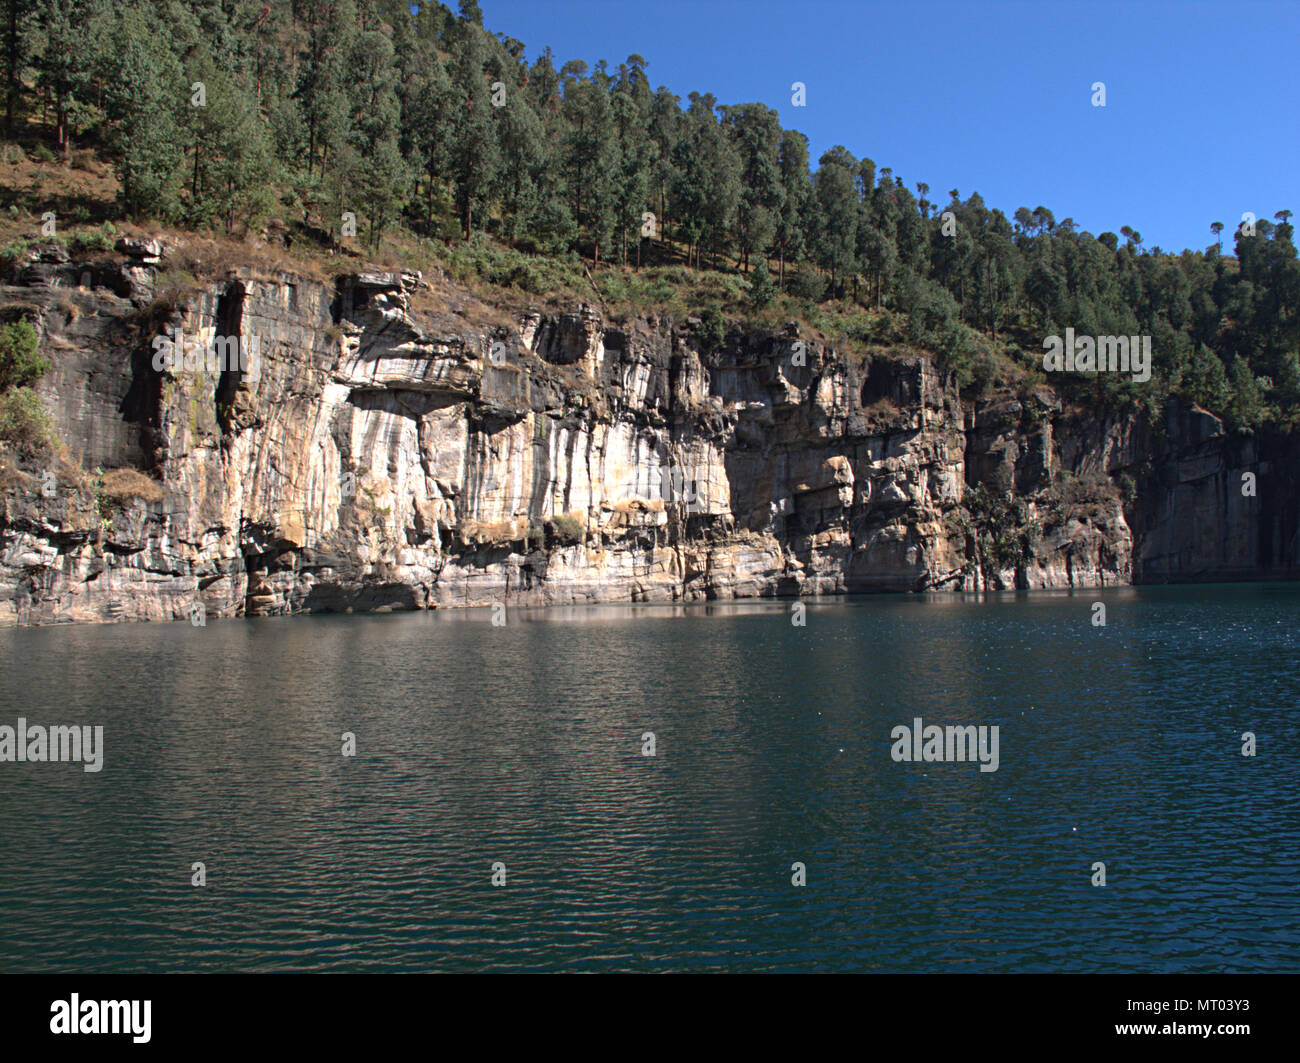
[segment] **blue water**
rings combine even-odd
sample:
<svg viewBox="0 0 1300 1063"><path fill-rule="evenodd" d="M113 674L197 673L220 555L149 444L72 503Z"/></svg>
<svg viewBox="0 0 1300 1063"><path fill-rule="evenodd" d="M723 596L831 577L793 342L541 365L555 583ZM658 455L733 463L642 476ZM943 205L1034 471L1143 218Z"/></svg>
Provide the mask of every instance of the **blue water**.
<svg viewBox="0 0 1300 1063"><path fill-rule="evenodd" d="M103 725L104 770L57 763L0 763L0 971L870 970L883 971L1300 971L1300 671L1300 586L1252 585L978 597L877 597L808 603L806 627L791 624L790 603L510 611L502 628L484 611L0 631L0 723ZM890 730L919 716L929 723L1000 727L1000 767L892 761ZM1107 604L1107 626L1093 627L1091 602ZM342 732L356 734L357 756L341 756ZM1243 731L1256 734L1257 756L1241 756ZM642 732L655 732L656 756L642 756ZM1106 863L1106 887L1092 886L1094 861ZM206 864L206 886L191 885L193 862ZM806 864L806 886L791 885L794 862ZM491 884L495 861L505 864L505 886Z"/></svg>

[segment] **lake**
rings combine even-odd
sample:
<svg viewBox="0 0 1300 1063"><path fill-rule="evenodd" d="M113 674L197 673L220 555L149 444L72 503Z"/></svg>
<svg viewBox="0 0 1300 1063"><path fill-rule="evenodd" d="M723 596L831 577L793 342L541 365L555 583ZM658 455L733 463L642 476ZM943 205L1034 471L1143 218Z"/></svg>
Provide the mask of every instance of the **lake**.
<svg viewBox="0 0 1300 1063"><path fill-rule="evenodd" d="M499 627L488 610L33 629L0 631L0 726L103 726L102 771L64 762L0 762L0 970L8 972L624 970L749 971L1300 971L1299 585L1257 584L1027 594L894 596L810 600L800 627L789 602L507 610ZM898 762L891 733L922 718L925 726L998 727L997 771L971 761ZM1256 756L1242 756L1244 731L1254 735Z"/></svg>

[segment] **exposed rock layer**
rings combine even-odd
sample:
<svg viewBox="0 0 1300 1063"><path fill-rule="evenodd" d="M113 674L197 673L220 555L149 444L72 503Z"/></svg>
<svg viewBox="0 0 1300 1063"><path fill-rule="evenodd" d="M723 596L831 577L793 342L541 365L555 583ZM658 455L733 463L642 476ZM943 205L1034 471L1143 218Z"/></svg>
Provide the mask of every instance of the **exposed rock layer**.
<svg viewBox="0 0 1300 1063"><path fill-rule="evenodd" d="M692 323L650 318L613 326L586 307L565 315L522 314L515 327L484 327L451 313L414 313L423 283L417 274L361 273L329 286L289 275L274 281L237 276L174 307L156 300L151 266L117 261L75 266L53 252L17 266L0 292L0 317L32 319L53 367L38 387L71 453L86 469L143 468L159 482L162 501L113 500L70 468L29 462L0 474L0 625L228 616L324 611L744 597L935 589L1087 587L1143 581L1294 578L1298 550L1292 440L1227 434L1214 416L1176 404L1156 431L1139 418L1064 409L1050 390L971 402L931 360L913 355L861 363L798 335L730 335L722 349L701 351ZM216 336L257 342L245 371L201 366L155 371L153 339L174 329L207 344ZM1010 533L1021 551L987 550L1000 529L967 505L978 482L1021 504ZM1242 494L1243 472L1256 474L1256 495Z"/></svg>

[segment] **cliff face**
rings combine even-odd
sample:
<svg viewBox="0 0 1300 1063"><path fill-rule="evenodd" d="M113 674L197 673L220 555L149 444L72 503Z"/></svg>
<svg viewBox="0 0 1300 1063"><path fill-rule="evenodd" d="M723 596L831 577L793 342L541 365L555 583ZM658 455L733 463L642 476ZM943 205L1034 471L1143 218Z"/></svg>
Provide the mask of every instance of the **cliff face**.
<svg viewBox="0 0 1300 1063"><path fill-rule="evenodd" d="M74 266L55 250L18 265L0 288L0 317L31 319L53 366L38 386L73 460L14 461L0 468L0 625L254 615L318 611L687 599L935 589L1096 586L1147 580L1295 577L1297 522L1292 441L1227 436L1213 416L1175 406L1159 432L1138 421L1065 410L1050 390L977 402L963 400L949 375L916 355L859 363L789 329L783 336L730 334L720 349L702 349L694 323L647 317L613 326L590 308L490 325L431 293L419 275L363 273L325 284L302 278L237 276L176 304L156 298L152 247L132 245L133 259ZM153 338L177 330L206 343L216 336L257 343L246 369L154 368ZM80 469L143 468L158 481L160 501L114 493ZM1020 502L1014 512L984 505L1010 490ZM1242 472L1257 474L1257 495L1242 495ZM998 486L973 507L976 483Z"/></svg>

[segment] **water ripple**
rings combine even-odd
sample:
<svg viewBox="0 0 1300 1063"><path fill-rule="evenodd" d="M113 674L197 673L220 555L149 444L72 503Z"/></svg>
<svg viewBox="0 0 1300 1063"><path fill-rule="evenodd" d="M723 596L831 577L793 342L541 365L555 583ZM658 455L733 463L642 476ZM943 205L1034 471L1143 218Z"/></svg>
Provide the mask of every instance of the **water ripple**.
<svg viewBox="0 0 1300 1063"><path fill-rule="evenodd" d="M0 632L0 722L104 725L106 765L97 775L68 764L0 764L0 969L19 971L433 971L464 970L1263 971L1300 969L1296 728L1299 588L1288 586L1142 589L1077 595L893 598L814 602L801 629L778 604L517 612L499 629L487 613L338 617ZM890 729L920 716L928 723L1000 726L1000 768L892 762ZM1092 628L1090 602L1108 601L1108 627ZM1240 756L1242 732L1256 733L1259 756ZM340 756L342 732L356 734L357 757ZM1090 885L1094 861L1106 863L1107 887ZM640 755L644 731L655 732L656 757ZM190 885L193 862L206 864L207 885ZM507 886L490 884L494 862L506 865ZM806 865L807 886L791 885L794 862Z"/></svg>

